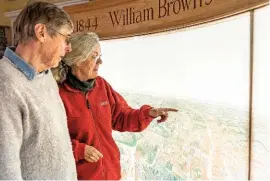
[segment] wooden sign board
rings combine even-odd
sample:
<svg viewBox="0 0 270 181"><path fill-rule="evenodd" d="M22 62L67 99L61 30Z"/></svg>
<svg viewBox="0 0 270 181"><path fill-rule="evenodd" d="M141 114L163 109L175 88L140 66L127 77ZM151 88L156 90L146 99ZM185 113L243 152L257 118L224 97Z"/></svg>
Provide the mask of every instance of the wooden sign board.
<svg viewBox="0 0 270 181"><path fill-rule="evenodd" d="M109 39L146 34L165 31L194 25L212 21L260 7L268 4L270 0L96 0L88 3L66 7L64 9L71 17L74 23L75 28L74 32L85 32L92 31L97 33L103 39Z"/></svg>

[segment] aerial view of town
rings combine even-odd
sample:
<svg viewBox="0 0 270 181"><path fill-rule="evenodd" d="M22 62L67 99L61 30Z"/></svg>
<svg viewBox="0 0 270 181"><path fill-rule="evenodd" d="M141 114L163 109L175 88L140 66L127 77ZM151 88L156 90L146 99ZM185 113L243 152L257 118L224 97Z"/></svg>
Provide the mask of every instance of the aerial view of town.
<svg viewBox="0 0 270 181"><path fill-rule="evenodd" d="M130 93L122 93L123 97L127 100L130 106L137 108L146 103L158 107L172 107L180 110L176 113L170 113L169 119L164 123L159 124L155 121L144 131L140 133L123 133L115 132L113 133L121 152L122 175L123 179L146 180L206 180L241 179L247 179L248 173L248 133L249 129L248 110L238 110L221 106L194 101L175 99L169 99L165 97L156 97L147 95Z"/></svg>

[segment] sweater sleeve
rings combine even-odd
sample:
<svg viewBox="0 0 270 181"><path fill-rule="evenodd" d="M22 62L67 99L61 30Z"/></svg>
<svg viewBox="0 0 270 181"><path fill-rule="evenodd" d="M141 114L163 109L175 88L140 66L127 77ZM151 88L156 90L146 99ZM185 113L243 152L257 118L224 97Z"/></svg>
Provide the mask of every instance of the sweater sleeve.
<svg viewBox="0 0 270 181"><path fill-rule="evenodd" d="M77 162L84 159L85 158L84 156L84 152L86 144L82 143L81 144L78 140L74 139L71 139L72 143L74 157L76 162Z"/></svg>
<svg viewBox="0 0 270 181"><path fill-rule="evenodd" d="M23 132L22 119L23 115L20 108L18 98L19 97L13 89L14 88L7 86L2 80L0 83L0 99L1 97L0 104L0 180L22 180L21 165L20 154L21 144L22 146Z"/></svg>
<svg viewBox="0 0 270 181"><path fill-rule="evenodd" d="M148 115L151 108L152 107L148 105L144 105L138 109L134 109L129 106L124 98L118 93L114 90L113 90L111 86L106 82L107 84L107 91L109 95L108 95L111 106L112 112L112 128L115 130L122 132L126 131L133 132L138 132L142 131L148 127L148 126L154 118Z"/></svg>

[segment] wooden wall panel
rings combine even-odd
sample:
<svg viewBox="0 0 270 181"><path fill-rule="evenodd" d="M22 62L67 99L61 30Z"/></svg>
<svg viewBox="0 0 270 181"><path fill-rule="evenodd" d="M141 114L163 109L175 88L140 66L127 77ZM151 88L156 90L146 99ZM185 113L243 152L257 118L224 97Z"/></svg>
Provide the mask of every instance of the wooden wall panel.
<svg viewBox="0 0 270 181"><path fill-rule="evenodd" d="M104 39L116 38L129 36L159 32L204 23L236 14L260 7L268 4L268 0L109 0L98 0L87 3L63 8L72 16L75 27L75 32L80 32L95 31Z"/></svg>

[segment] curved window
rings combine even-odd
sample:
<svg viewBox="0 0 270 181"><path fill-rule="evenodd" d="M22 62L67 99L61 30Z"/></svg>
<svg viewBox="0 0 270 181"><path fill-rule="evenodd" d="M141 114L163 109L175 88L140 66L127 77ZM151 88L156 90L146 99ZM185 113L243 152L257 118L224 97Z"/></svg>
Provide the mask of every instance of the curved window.
<svg viewBox="0 0 270 181"><path fill-rule="evenodd" d="M251 126L249 118L250 105L250 63L254 63L250 59L250 24L250 12L217 22L193 28L159 34L115 40L101 41L103 58L100 73L127 101L132 107L137 108L145 104L157 107L171 107L180 109L178 113L171 113L168 121L159 125L154 120L146 130L140 133L113 133L121 152L122 175L123 179L154 180L174 180L187 179L194 180L201 179L206 180L211 179L218 180L247 179L250 172L254 178L267 178L260 168L264 168L264 173L269 168L267 160L267 152L269 148L266 135L268 130L264 125L269 124L262 116L261 111L267 114L270 93L267 61L270 59L267 49L270 41L262 41L265 37L260 33L270 31L265 29L267 22L256 21L255 25L260 27L257 31L254 42L256 46L264 48L255 48L254 64L253 107L257 112ZM249 149L249 136L250 125L252 128L254 137L258 143L252 145L253 160L251 169L249 167L249 157L251 153ZM264 9L270 8L264 8L259 12L255 11L255 19L262 19ZM258 134L262 129L263 133Z"/></svg>

